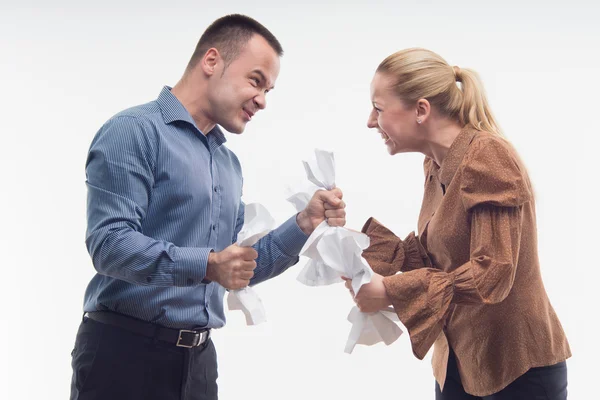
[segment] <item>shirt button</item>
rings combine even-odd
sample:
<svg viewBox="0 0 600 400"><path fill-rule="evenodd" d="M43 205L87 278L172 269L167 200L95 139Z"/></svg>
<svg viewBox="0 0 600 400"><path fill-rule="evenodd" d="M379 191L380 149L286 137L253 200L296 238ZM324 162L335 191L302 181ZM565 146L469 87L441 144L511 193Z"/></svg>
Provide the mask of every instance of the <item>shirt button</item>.
<svg viewBox="0 0 600 400"><path fill-rule="evenodd" d="M214 187L214 192L218 192L218 187Z"/></svg>
<svg viewBox="0 0 600 400"><path fill-rule="evenodd" d="M212 230L215 231L216 229L216 225L212 225Z"/></svg>

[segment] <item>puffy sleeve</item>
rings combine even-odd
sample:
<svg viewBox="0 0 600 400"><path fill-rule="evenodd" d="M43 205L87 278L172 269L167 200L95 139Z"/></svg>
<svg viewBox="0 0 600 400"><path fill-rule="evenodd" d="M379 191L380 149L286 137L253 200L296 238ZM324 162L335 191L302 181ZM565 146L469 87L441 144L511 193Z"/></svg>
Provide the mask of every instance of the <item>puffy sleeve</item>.
<svg viewBox="0 0 600 400"><path fill-rule="evenodd" d="M462 201L471 218L470 260L448 273L434 268L423 268L384 278L384 285L398 316L409 331L413 352L420 360L424 357L441 332L448 314L451 304L493 304L501 302L509 295L515 276L521 239L522 223L522 205L532 199L526 175L521 173L517 160L511 157L509 152L493 145L480 148L465 164L461 186Z"/></svg>
<svg viewBox="0 0 600 400"><path fill-rule="evenodd" d="M361 231L370 237L370 246L364 250L362 255L367 261L373 270L380 275L387 276L393 275L400 271L408 271L432 265L425 250L421 245L414 232L409 234L403 241L378 221L371 217L366 222Z"/></svg>
<svg viewBox="0 0 600 400"><path fill-rule="evenodd" d="M495 138L489 138L475 143L467 155L463 167L460 190L463 207L468 211L479 205L490 205L504 207L512 207L519 206L531 200L532 196L529 180L515 151L501 139Z"/></svg>

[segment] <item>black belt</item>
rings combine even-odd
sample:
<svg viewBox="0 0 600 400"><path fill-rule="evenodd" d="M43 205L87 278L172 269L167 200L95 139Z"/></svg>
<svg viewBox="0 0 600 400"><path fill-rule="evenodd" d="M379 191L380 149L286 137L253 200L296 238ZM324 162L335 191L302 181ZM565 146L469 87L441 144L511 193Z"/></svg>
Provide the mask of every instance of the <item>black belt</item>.
<svg viewBox="0 0 600 400"><path fill-rule="evenodd" d="M205 329L189 330L168 328L155 324L112 312L106 311L98 311L86 313L87 317L95 321L106 324L115 326L134 333L174 344L179 347L190 348L199 346L208 341L210 337L210 329Z"/></svg>

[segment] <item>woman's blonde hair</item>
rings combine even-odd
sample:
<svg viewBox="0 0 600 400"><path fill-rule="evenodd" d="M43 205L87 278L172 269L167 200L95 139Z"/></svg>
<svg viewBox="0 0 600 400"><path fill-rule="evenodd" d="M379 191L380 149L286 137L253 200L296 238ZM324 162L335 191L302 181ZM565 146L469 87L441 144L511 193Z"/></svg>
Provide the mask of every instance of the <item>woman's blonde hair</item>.
<svg viewBox="0 0 600 400"><path fill-rule="evenodd" d="M419 48L412 48L397 52L387 57L377 68L377 72L385 74L393 79L394 84L393 88L398 96L406 103L415 103L420 99L426 99L442 114L452 119L456 119L461 125L502 136L501 131L489 107L481 81L477 73L473 70L450 66L442 57L431 51ZM460 83L460 89L456 82Z"/></svg>

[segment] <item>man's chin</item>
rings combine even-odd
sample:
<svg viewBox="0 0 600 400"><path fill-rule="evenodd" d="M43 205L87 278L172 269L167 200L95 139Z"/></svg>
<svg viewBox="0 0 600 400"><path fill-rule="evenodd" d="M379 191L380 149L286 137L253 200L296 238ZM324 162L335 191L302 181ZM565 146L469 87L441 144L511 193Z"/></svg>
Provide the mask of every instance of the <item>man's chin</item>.
<svg viewBox="0 0 600 400"><path fill-rule="evenodd" d="M222 124L221 126L227 131L233 134L240 134L244 132L246 125L244 124L236 126L232 125L226 125Z"/></svg>

